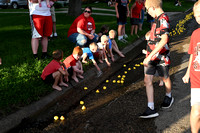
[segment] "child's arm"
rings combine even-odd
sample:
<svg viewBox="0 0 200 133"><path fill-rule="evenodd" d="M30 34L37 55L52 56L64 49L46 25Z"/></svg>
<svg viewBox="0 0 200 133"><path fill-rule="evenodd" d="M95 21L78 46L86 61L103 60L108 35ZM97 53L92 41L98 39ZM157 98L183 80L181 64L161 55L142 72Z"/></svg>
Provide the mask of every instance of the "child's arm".
<svg viewBox="0 0 200 133"><path fill-rule="evenodd" d="M112 65L110 64L106 55L105 49L103 47L103 54L106 62L109 67Z"/></svg>
<svg viewBox="0 0 200 133"><path fill-rule="evenodd" d="M193 54L191 54L190 57L188 67L186 72L183 78L182 79L184 83L188 83L189 82L190 74L190 70L192 62Z"/></svg>
<svg viewBox="0 0 200 133"><path fill-rule="evenodd" d="M149 55L149 56L144 59L143 63L146 67L148 64L148 63L155 54L162 49L167 42L168 40L168 35L167 34L163 34L162 36L161 34L161 40L160 41L155 48Z"/></svg>
<svg viewBox="0 0 200 133"><path fill-rule="evenodd" d="M129 4L127 4L127 17L129 17L130 13L129 8Z"/></svg>
<svg viewBox="0 0 200 133"><path fill-rule="evenodd" d="M92 59L92 61L94 65L97 69L99 71L101 71L99 67L94 59Z"/></svg>
<svg viewBox="0 0 200 133"><path fill-rule="evenodd" d="M119 18L118 7L117 8L118 4L116 1L115 5L116 17Z"/></svg>

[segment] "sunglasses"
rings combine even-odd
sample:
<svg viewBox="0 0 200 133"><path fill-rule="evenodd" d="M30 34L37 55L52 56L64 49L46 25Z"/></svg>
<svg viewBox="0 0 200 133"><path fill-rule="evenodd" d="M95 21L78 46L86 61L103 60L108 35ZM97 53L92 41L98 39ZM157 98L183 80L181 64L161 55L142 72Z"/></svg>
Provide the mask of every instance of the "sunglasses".
<svg viewBox="0 0 200 133"><path fill-rule="evenodd" d="M87 13L85 12L90 13L91 13L91 11L86 10L83 12Z"/></svg>

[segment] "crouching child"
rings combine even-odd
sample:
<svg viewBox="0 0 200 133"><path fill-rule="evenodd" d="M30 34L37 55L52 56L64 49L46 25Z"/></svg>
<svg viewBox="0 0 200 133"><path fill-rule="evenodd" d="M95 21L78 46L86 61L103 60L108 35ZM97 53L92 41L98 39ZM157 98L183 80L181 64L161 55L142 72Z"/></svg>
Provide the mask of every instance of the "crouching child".
<svg viewBox="0 0 200 133"><path fill-rule="evenodd" d="M68 56L63 62L65 64L70 77L76 82L80 82L79 81L77 77L81 78L81 79L85 78L81 75L83 75L83 70L82 65L80 61L80 59L83 53L82 49L78 46L76 46L73 51L72 55ZM66 76L64 77L67 82L68 80L68 76Z"/></svg>
<svg viewBox="0 0 200 133"><path fill-rule="evenodd" d="M63 82L63 75L66 76L68 76L68 73L66 69L66 66L61 62L59 61L63 59L63 51L61 50L55 50L52 55L53 59L43 70L41 77L44 82L47 83L53 84L52 87L52 88L57 90L60 91L63 89L59 86L63 86L68 87L68 85L67 84ZM64 67L64 71L63 69Z"/></svg>

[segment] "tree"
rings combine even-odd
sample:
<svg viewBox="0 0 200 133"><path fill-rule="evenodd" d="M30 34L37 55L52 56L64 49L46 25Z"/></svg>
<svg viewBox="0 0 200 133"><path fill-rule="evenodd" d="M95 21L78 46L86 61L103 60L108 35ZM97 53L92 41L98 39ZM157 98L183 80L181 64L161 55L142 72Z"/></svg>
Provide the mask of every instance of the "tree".
<svg viewBox="0 0 200 133"><path fill-rule="evenodd" d="M82 0L69 0L69 7L68 14L72 16L76 16L76 17L80 15L82 12L81 8L82 6Z"/></svg>

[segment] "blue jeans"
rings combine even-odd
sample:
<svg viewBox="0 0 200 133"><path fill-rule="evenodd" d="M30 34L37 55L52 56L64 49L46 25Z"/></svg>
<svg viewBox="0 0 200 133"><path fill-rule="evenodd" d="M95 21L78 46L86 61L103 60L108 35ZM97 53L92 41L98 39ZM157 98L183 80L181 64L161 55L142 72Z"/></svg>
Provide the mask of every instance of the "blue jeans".
<svg viewBox="0 0 200 133"><path fill-rule="evenodd" d="M98 35L96 34L94 34L94 37L91 41L89 38L82 34L78 33L74 33L67 38L72 42L76 44L76 46L84 47L88 47L90 43L95 42L97 42L98 38Z"/></svg>

